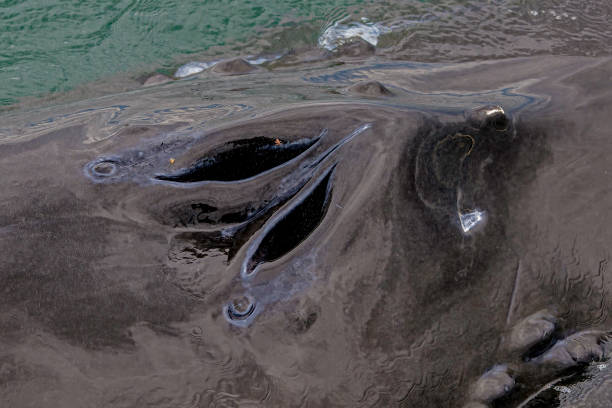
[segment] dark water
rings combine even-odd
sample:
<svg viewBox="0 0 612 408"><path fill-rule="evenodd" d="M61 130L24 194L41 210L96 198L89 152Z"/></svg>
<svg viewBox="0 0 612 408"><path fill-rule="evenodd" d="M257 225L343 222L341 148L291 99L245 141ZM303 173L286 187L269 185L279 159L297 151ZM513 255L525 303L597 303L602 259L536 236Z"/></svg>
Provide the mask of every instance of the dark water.
<svg viewBox="0 0 612 408"><path fill-rule="evenodd" d="M243 62L224 63L187 78L113 94L91 88L16 107L0 115L0 398L3 406L106 407L610 407L611 285L609 265L611 235L610 134L612 60L606 47L608 3L551 2L542 13L543 2L490 2L462 3L460 12L445 3L399 5L394 12L382 8L377 20L390 27L401 20L412 21L424 6L436 31L409 28L380 36L377 48L356 41L333 52L308 47L255 67ZM583 28L571 35L562 35L572 23ZM454 17L441 17L449 6Z"/></svg>

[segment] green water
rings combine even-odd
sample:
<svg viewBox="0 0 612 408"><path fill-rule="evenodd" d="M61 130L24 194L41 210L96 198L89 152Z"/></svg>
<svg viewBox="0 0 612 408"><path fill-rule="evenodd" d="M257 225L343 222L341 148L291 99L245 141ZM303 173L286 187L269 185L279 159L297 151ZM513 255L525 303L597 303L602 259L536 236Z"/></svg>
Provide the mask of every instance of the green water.
<svg viewBox="0 0 612 408"><path fill-rule="evenodd" d="M363 0L187 0L174 1L144 0L98 0L76 1L46 0L0 1L0 101L0 105L11 105L24 96L36 96L69 90L80 84L111 76L120 72L145 73L157 70L171 72L179 64L197 56L274 52L290 47L316 44L317 38L324 26L350 13L358 13Z"/></svg>
<svg viewBox="0 0 612 408"><path fill-rule="evenodd" d="M208 61L239 56L275 55L287 50L316 46L325 29L337 22L361 22L363 17L386 28L378 41L376 53L377 58L429 62L452 62L507 58L544 54L601 56L612 55L612 2L600 0L584 1L575 0L189 0L0 0L0 111L19 106L5 107L19 102L36 104L43 100L35 98L49 95L52 102L63 97L86 99L98 94L120 92L141 86L144 78L155 72L173 74L180 65L190 61Z"/></svg>

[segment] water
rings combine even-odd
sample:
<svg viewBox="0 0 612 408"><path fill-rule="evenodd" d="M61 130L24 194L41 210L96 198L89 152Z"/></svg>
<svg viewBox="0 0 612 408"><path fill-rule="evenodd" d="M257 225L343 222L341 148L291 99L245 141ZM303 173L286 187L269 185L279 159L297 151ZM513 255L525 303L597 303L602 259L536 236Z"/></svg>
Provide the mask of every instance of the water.
<svg viewBox="0 0 612 408"><path fill-rule="evenodd" d="M50 94L44 80L19 95L7 81L0 88L18 102L0 112L0 364L0 406L117 407L519 407L610 406L612 339L610 256L612 200L608 119L612 113L612 97L608 2L532 1L417 1L307 5L290 12L278 5L291 27L255 25L247 40L194 46L159 51L152 60L130 63L113 54L106 72L73 78L91 65L76 56L64 89ZM217 63L183 78L169 78L188 62ZM155 71L167 74L166 83L142 86ZM115 37L112 23L109 38L145 47L129 36ZM146 8L137 2L116 21L135 15L130 10ZM236 4L218 2L218 11Z"/></svg>
<svg viewBox="0 0 612 408"><path fill-rule="evenodd" d="M245 1L241 0L221 1L78 1L73 2L28 0L24 1L4 1L0 3L0 81L3 85L0 104L12 104L24 96L38 95L69 90L78 85L123 72L137 75L155 70L167 70L192 55L206 52L206 56L261 52L267 49L283 49L289 46L316 45L319 29L334 19L350 14L351 6L362 4L361 0L315 1ZM286 39L289 31L298 31L298 38Z"/></svg>
<svg viewBox="0 0 612 408"><path fill-rule="evenodd" d="M246 1L242 0L197 2L181 1L90 1L70 2L25 0L0 2L0 80L3 84L0 105L11 105L27 97L61 93L79 86L94 86L95 90L84 91L84 95L121 91L137 87L146 75L155 72L173 74L178 66L191 60L210 61L226 57L267 54L274 55L296 49L320 45L331 49L347 35L355 34L356 26L365 27L364 20L374 31L363 36L379 47L378 54L392 59L430 61L462 61L544 54L606 56L612 49L612 30L608 24L612 7L605 1L546 0L542 1L508 0L477 1L471 0L400 1L339 0L333 1Z"/></svg>

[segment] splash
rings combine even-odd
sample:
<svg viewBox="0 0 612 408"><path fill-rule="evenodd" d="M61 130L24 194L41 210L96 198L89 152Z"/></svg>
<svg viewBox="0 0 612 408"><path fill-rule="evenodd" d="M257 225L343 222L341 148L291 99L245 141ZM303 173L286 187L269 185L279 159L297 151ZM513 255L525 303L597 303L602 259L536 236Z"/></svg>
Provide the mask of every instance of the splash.
<svg viewBox="0 0 612 408"><path fill-rule="evenodd" d="M346 24L342 24L343 20L338 21L325 29L318 41L319 47L332 51L352 38L358 37L374 46L378 45L378 37L382 34L392 32L388 27L375 23L371 23L366 19L362 19L363 22L353 22Z"/></svg>
<svg viewBox="0 0 612 408"><path fill-rule="evenodd" d="M220 60L214 60L216 61L204 62L194 61L186 63L178 68L174 75L177 78L182 78L196 74L201 72L215 65Z"/></svg>
<svg viewBox="0 0 612 408"><path fill-rule="evenodd" d="M174 77L178 78L182 78L190 76L201 72L212 67L223 60L214 60L212 61L192 61L185 64L179 67L175 72ZM244 58L247 62L253 65L260 65L269 62L274 61L282 57L280 53L279 55L265 56L256 56L258 57L250 56Z"/></svg>

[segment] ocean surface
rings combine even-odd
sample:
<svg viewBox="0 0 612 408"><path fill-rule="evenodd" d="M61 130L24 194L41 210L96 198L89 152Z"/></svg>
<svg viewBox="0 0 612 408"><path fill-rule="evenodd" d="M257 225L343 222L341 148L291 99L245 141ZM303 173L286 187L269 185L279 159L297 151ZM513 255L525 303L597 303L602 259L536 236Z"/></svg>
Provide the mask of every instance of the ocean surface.
<svg viewBox="0 0 612 408"><path fill-rule="evenodd" d="M196 54L212 56L263 52L267 50L277 51L296 46L315 45L322 27L339 18L359 12L360 0L302 1L255 0L157 1L50 1L1 1L0 6L0 81L3 85L0 104L12 104L21 97L66 91L78 85L121 73L140 74L156 70L165 71Z"/></svg>
<svg viewBox="0 0 612 408"><path fill-rule="evenodd" d="M158 1L14 1L0 1L0 82L2 86L0 105L11 105L26 97L48 96L98 81L116 83L114 87L101 86L86 94L131 89L145 75L155 72L173 74L178 66L190 61L209 61L234 56L278 55L293 50L322 45L331 48L339 37L354 35L356 30L330 34L329 28L376 27L368 36L369 41L379 41L379 54L394 59L441 61L474 60L543 54L596 56L610 53L612 49L612 29L609 23L612 7L607 1L543 0L451 0L371 1L367 0L297 1L256 0Z"/></svg>
<svg viewBox="0 0 612 408"><path fill-rule="evenodd" d="M4 1L0 3L0 373L0 407L123 408L218 408L242 407L607 408L612 406L612 238L611 137L612 95L612 3L606 0L334 1L227 1L188 2L76 2Z"/></svg>

